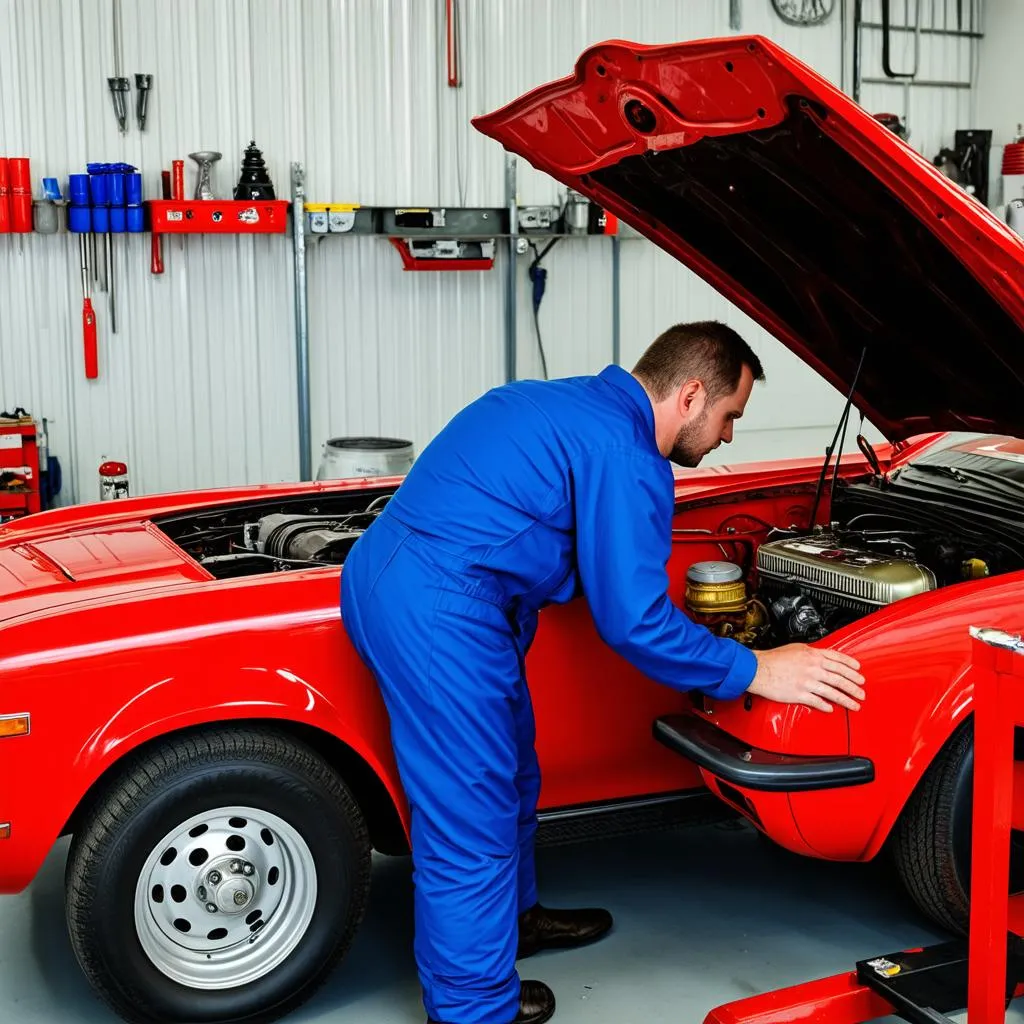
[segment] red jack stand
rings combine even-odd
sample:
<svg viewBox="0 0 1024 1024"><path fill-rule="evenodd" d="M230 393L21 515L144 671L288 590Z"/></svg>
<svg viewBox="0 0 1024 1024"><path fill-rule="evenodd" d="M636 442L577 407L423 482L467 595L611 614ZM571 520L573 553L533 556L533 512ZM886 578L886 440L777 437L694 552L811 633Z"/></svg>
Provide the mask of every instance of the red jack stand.
<svg viewBox="0 0 1024 1024"><path fill-rule="evenodd" d="M894 1014L914 1024L952 1024L947 1014L968 1008L967 1024L1003 1024L1010 999L1024 992L1024 914L1016 901L1009 899L1009 858L1014 789L1014 728L1024 721L1024 639L994 630L973 628L974 776L971 893L969 938L920 949L905 950L859 961L854 971L793 986L719 1006L706 1015L705 1024L860 1024Z"/></svg>

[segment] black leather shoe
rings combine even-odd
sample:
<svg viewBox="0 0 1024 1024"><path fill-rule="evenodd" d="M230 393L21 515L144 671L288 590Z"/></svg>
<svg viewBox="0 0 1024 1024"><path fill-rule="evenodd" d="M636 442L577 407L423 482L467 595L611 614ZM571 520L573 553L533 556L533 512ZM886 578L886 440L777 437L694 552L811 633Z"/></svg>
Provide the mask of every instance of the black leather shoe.
<svg viewBox="0 0 1024 1024"><path fill-rule="evenodd" d="M555 1011L555 997L550 988L542 982L530 980L522 980L520 987L519 1009L511 1024L544 1024L551 1019ZM439 1024L429 1018L427 1024Z"/></svg>
<svg viewBox="0 0 1024 1024"><path fill-rule="evenodd" d="M519 934L517 959L524 959L541 950L574 947L592 942L603 936L612 927L612 917L608 911L601 909L584 909L562 910L549 909L538 904L521 914L519 921Z"/></svg>

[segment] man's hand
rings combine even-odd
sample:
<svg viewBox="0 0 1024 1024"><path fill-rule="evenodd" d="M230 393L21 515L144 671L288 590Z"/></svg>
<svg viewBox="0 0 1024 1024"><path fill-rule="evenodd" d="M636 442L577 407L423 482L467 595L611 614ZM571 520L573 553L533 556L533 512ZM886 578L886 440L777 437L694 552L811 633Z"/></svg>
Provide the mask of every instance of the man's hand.
<svg viewBox="0 0 1024 1024"><path fill-rule="evenodd" d="M755 652L758 663L756 674L747 691L777 702L802 704L827 712L833 712L832 702L855 712L866 695L861 687L865 680L858 670L860 665L855 659L839 652L811 647L803 644L791 644L773 650Z"/></svg>

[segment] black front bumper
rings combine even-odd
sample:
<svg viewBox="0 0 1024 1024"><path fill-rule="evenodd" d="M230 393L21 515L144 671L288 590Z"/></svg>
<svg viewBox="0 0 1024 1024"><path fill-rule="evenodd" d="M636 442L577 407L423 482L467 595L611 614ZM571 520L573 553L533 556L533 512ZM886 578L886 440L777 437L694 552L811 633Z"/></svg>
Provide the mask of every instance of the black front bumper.
<svg viewBox="0 0 1024 1024"><path fill-rule="evenodd" d="M718 779L742 789L770 792L803 792L841 788L865 784L874 781L874 765L870 759L850 756L803 756L775 754L743 743L697 715L679 714L661 717L653 723L654 736L661 743L710 772Z"/></svg>

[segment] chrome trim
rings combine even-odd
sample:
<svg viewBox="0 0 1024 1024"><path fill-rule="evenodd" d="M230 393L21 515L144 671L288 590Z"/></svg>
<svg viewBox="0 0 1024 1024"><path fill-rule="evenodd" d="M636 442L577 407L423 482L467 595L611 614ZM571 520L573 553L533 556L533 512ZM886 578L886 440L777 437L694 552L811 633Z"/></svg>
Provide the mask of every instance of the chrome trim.
<svg viewBox="0 0 1024 1024"><path fill-rule="evenodd" d="M30 713L27 712L23 713L17 713L2 715L0 715L0 721L3 721L23 718L28 720L28 731L22 735L26 736L31 734L31 717ZM1 737L4 738L18 738L16 737Z"/></svg>
<svg viewBox="0 0 1024 1024"><path fill-rule="evenodd" d="M562 820L574 819L624 811L630 811L667 804L685 802L697 795L706 795L707 791L701 787L691 790L670 794L631 800L629 799L600 804L574 806L538 813L537 817L539 824Z"/></svg>
<svg viewBox="0 0 1024 1024"><path fill-rule="evenodd" d="M969 631L972 638L977 639L989 646L1004 649L1024 656L1024 638L1019 634L1011 634L995 628L970 626Z"/></svg>

